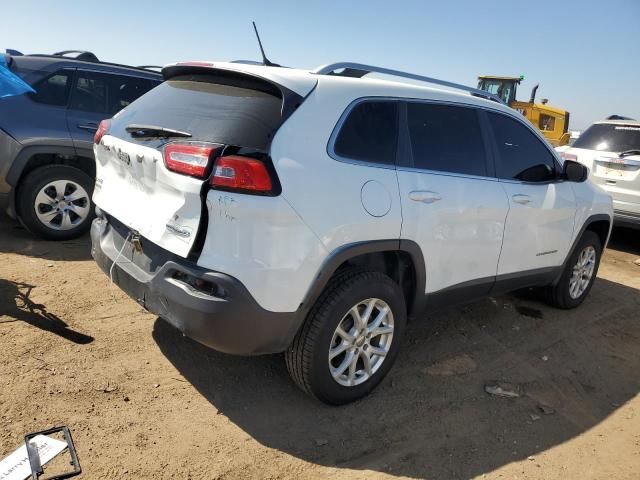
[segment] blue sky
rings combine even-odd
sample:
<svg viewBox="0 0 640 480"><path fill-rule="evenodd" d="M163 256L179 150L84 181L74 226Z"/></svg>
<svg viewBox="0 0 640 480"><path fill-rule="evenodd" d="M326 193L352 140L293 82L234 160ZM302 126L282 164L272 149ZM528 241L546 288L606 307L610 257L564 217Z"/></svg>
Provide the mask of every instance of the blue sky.
<svg viewBox="0 0 640 480"><path fill-rule="evenodd" d="M258 59L258 48L249 21L256 20L270 60L290 66L310 68L335 61L354 61L389 67L474 85L478 74L526 75L517 96L525 101L534 83L540 83L538 98L549 98L549 104L571 111L571 129L581 129L613 112L640 118L640 0L524 1L520 0L434 1L248 1L148 0L94 2L22 0L3 5L0 48L13 48L28 53L46 53L67 49L91 50L104 60L132 64L162 64L183 60Z"/></svg>

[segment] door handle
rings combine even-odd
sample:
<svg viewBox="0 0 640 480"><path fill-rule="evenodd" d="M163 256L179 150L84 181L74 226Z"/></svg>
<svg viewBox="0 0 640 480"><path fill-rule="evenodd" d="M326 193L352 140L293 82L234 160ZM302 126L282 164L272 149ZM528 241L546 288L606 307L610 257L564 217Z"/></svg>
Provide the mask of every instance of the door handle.
<svg viewBox="0 0 640 480"><path fill-rule="evenodd" d="M77 127L84 130L92 131L94 132L98 130L98 124L94 123L80 123L76 125L78 126Z"/></svg>
<svg viewBox="0 0 640 480"><path fill-rule="evenodd" d="M521 204L526 205L530 203L532 201L530 196L529 195L521 194L516 194L512 196L513 202Z"/></svg>
<svg viewBox="0 0 640 480"><path fill-rule="evenodd" d="M424 203L429 204L433 203L442 199L441 195L439 193L431 191L413 191L409 193L409 197L411 200Z"/></svg>

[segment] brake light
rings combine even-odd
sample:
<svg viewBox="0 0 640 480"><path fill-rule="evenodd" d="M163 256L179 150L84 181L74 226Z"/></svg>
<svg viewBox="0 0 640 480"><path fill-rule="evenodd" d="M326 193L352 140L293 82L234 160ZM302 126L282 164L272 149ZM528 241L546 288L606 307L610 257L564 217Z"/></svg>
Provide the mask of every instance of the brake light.
<svg viewBox="0 0 640 480"><path fill-rule="evenodd" d="M167 168L174 172L201 178L205 176L211 154L216 148L215 146L204 146L200 145L171 143L165 146L164 151L164 161Z"/></svg>
<svg viewBox="0 0 640 480"><path fill-rule="evenodd" d="M230 155L231 156L221 157L216 161L214 172L210 182L211 186L230 189L264 193L271 192L273 188L271 177L264 163L258 160L244 156Z"/></svg>
<svg viewBox="0 0 640 480"><path fill-rule="evenodd" d="M99 144L104 135L106 134L110 126L110 120L105 119L100 122L97 130L94 136L94 142L95 144Z"/></svg>

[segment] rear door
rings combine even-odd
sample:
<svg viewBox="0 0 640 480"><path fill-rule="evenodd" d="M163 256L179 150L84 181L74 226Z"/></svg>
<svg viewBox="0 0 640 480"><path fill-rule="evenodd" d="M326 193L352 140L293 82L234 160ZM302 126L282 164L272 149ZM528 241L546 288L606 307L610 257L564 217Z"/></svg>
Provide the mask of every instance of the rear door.
<svg viewBox="0 0 640 480"><path fill-rule="evenodd" d="M74 69L66 68L55 71L33 84L36 93L7 97L2 100L3 106L3 115L7 111L7 117L2 116L2 128L19 141L26 145L35 139L40 144L47 144L53 146L68 146L71 140L67 125L67 107L74 73Z"/></svg>
<svg viewBox="0 0 640 480"><path fill-rule="evenodd" d="M104 211L154 243L185 258L194 244L204 209L204 185L211 172L214 158L222 152L266 153L273 135L282 122L282 96L277 88L266 82L246 77L223 80L212 74L185 74L171 78L125 108L112 119L110 128L95 148L97 169L94 201ZM198 156L196 167L203 166L201 173L176 170L175 161L190 161ZM183 132L184 137L175 137L170 134L154 134L150 128L165 129ZM166 151L176 145L193 149L192 153L178 152L170 158ZM126 127L139 126L130 131Z"/></svg>
<svg viewBox="0 0 640 480"><path fill-rule="evenodd" d="M402 238L415 240L421 246L426 263L427 293L442 292L443 296L432 296L432 301L447 300L446 291L452 291L470 298L487 294L495 277L509 204L499 183L493 176L493 167L486 148L487 138L478 109L466 106L409 101L406 105L406 126L404 130L408 140L408 148L401 160L404 165L397 167L403 213Z"/></svg>
<svg viewBox="0 0 640 480"><path fill-rule="evenodd" d="M502 113L488 112L489 124L493 134L496 157L496 173L508 197L509 207L498 271L498 275L516 274L523 277L536 274L544 275L546 270L561 264L566 257L573 233L576 208L575 196L570 183L559 179L559 167L549 147L524 123Z"/></svg>
<svg viewBox="0 0 640 480"><path fill-rule="evenodd" d="M107 118L107 86L109 79L109 75L99 72L82 70L78 69L71 93L71 99L67 115L67 122L74 146L80 156L90 156L93 145L93 138L100 121Z"/></svg>
<svg viewBox="0 0 640 480"><path fill-rule="evenodd" d="M101 120L109 118L158 84L147 79L134 76L84 70L78 69L71 96L71 100L67 117L68 125L76 149L81 156L90 156L93 146L93 138Z"/></svg>

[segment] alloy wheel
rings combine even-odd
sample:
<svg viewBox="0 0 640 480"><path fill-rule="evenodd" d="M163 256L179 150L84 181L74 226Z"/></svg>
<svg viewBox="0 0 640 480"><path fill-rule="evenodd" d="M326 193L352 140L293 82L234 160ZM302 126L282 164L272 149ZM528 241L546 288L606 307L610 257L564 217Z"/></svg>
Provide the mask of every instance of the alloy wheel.
<svg viewBox="0 0 640 480"><path fill-rule="evenodd" d="M393 340L394 330L394 320L393 313L387 303L377 298L369 298L354 305L343 317L334 332L328 354L329 369L334 380L340 385L350 387L364 383L380 368L389 352Z"/></svg>
<svg viewBox="0 0 640 480"><path fill-rule="evenodd" d="M595 269L596 259L596 251L594 247L590 245L581 250L576 263L573 268L572 274L569 281L569 293L572 299L576 299L581 297L588 287L591 281Z"/></svg>

